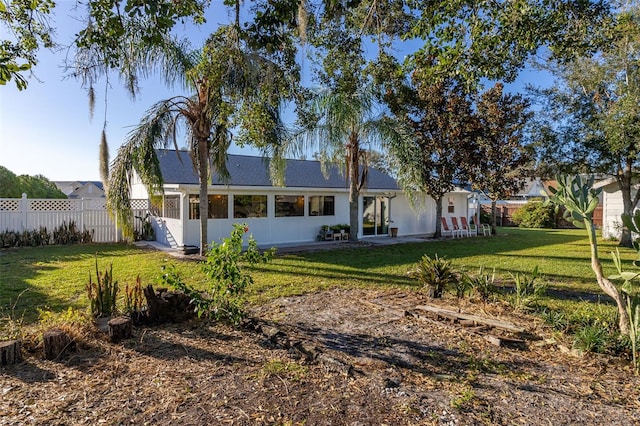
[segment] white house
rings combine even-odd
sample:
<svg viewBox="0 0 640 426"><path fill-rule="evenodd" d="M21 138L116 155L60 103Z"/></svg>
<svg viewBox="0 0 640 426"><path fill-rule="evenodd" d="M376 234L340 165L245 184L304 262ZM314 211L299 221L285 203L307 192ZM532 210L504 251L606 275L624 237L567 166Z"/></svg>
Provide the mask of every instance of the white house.
<svg viewBox="0 0 640 426"><path fill-rule="evenodd" d="M208 191L209 205L208 236L209 241L217 241L229 235L233 223L247 223L251 232L260 244L301 243L315 241L323 225L349 224L348 182L336 167L329 168L327 177L323 175L319 161L287 160L284 187L271 185L267 161L259 156L229 155L227 165L231 176L227 183L221 181L218 174L214 174ZM156 240L172 247L199 245L199 187L198 178L187 151L159 150L158 155L164 182L162 209L155 221ZM357 231L359 239L390 234L390 228L397 228L398 235L422 235L435 233L435 202L430 198L419 211L413 210L404 194L394 179L370 167L368 171L368 183L359 198L360 225ZM443 207L443 216L468 216L468 191L460 190L446 195ZM148 192L135 175L132 184L132 198L148 198Z"/></svg>
<svg viewBox="0 0 640 426"><path fill-rule="evenodd" d="M608 178L594 184L594 188L602 188L601 198L602 210L602 226L601 230L603 238L609 238L616 239L620 237L622 224L621 216L624 211L623 204L622 193L615 178ZM637 186L632 189L631 197L634 197L637 190Z"/></svg>
<svg viewBox="0 0 640 426"><path fill-rule="evenodd" d="M105 197L105 193L102 182L98 181L55 181L54 183L58 188L62 192L69 198L100 198Z"/></svg>

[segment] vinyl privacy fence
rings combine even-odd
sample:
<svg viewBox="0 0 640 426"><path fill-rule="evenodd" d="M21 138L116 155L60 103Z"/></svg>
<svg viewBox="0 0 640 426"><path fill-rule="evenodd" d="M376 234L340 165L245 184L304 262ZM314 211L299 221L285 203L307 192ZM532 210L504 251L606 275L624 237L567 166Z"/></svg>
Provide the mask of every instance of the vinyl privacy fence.
<svg viewBox="0 0 640 426"><path fill-rule="evenodd" d="M20 232L40 229L44 227L51 231L66 222L68 224L73 221L79 231L88 230L92 233L93 242L116 242L121 240L121 236L117 229L117 225L107 211L105 198L59 199L28 199L24 193L22 198L0 198L0 231L13 231ZM144 217L149 210L149 202L145 199L132 200L132 207L134 215ZM138 221L134 221L134 225L138 225Z"/></svg>

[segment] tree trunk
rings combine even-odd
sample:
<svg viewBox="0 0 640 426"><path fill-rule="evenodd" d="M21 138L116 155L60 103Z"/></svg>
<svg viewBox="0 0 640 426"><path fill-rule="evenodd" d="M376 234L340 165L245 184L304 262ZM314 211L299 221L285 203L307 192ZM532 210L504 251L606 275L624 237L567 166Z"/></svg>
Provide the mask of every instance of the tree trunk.
<svg viewBox="0 0 640 426"><path fill-rule="evenodd" d="M208 246L208 197L209 175L209 160L208 145L206 140L198 140L198 170L200 187L199 190L199 204L200 226L200 253L203 257L206 255Z"/></svg>
<svg viewBox="0 0 640 426"><path fill-rule="evenodd" d="M619 316L619 328L621 333L627 335L629 334L629 316L626 309L626 301L620 294L618 290L613 283L606 278L603 273L602 268L598 255L597 242L595 228L592 221L588 219L584 219L585 226L587 230L590 242L591 250L591 267L596 276L597 281L599 286L605 294L609 295L616 303Z"/></svg>
<svg viewBox="0 0 640 426"><path fill-rule="evenodd" d="M624 172L618 175L617 179L621 192L623 204L623 210L624 214L631 216L633 215L634 206L631 195L632 183L631 172L626 170ZM623 225L620 238L619 246L626 247L632 247L632 236L630 230Z"/></svg>
<svg viewBox="0 0 640 426"><path fill-rule="evenodd" d="M442 235L442 225L441 227L442 210L443 197L439 196L435 198L436 206L436 227L434 237L439 239Z"/></svg>
<svg viewBox="0 0 640 426"><path fill-rule="evenodd" d="M497 200L492 199L491 202L491 235L496 235L497 233Z"/></svg>

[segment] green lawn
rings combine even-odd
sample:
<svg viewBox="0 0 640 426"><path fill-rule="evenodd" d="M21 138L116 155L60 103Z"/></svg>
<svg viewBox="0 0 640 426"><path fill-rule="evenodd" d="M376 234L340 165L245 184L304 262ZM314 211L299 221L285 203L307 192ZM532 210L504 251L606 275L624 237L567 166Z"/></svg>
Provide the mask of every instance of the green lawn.
<svg viewBox="0 0 640 426"><path fill-rule="evenodd" d="M455 265L473 272L483 265L490 270L494 268L499 277L508 277L510 272L530 272L536 264L551 287L576 293L576 298L586 293L600 293L590 268L588 238L583 230L526 230L504 227L496 237L484 237L373 247L349 248L279 256L271 263L254 269L255 284L250 290L249 298L252 303L261 303L276 296L291 295L333 287L411 287L417 285L405 274L423 254L445 256L453 261ZM123 287L125 283L133 284L138 274L144 283L157 285L162 265L168 262L176 264L186 282L201 283L203 279L197 262L176 260L164 253L139 249L132 246L98 244L14 249L0 251L0 317L8 315L15 303L14 315L24 315L28 322L37 319L36 306L60 310L70 306L81 308L88 306L84 288L90 274L95 274L95 258L97 254L100 269L104 270L112 261L114 277ZM607 275L614 272L609 252L616 249L616 242L600 241L600 253ZM622 257L629 261L635 258L635 252L624 248Z"/></svg>

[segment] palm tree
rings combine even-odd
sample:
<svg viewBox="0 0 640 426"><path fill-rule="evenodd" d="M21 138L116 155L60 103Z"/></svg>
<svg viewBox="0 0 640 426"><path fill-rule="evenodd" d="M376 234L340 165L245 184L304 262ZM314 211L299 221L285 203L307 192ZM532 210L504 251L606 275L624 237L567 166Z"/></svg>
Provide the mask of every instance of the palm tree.
<svg viewBox="0 0 640 426"><path fill-rule="evenodd" d="M131 174L134 169L152 195L162 192L162 176L155 150L172 144L178 149L177 136L184 129L191 158L199 178L200 248L201 254L205 254L207 246L208 202L208 186L214 170L223 179L230 177L226 165L227 153L231 140L231 129L238 125L242 137L262 150L264 154L279 158L285 131L280 118L279 108L282 101L291 91L286 75L277 64L246 48L241 41L236 26L222 28L212 35L201 51L189 53L179 44L171 44L163 66L168 74L174 72L184 77L185 86L193 91L192 96L177 96L158 102L149 109L139 124L130 134L113 161L109 179L108 208L116 213L126 234L132 234L131 212L129 195ZM273 161L274 177L281 176L280 161Z"/></svg>
<svg viewBox="0 0 640 426"><path fill-rule="evenodd" d="M342 92L337 89L320 91L314 96L311 106L311 114L318 120L298 135L299 147L306 149L317 149L325 172L327 163L343 166L349 185L349 192L350 240L357 241L359 226L358 203L360 192L367 184L368 154L374 147L382 147L391 139L403 138L404 134L395 121L375 112L374 91L369 87L363 87L352 93Z"/></svg>

